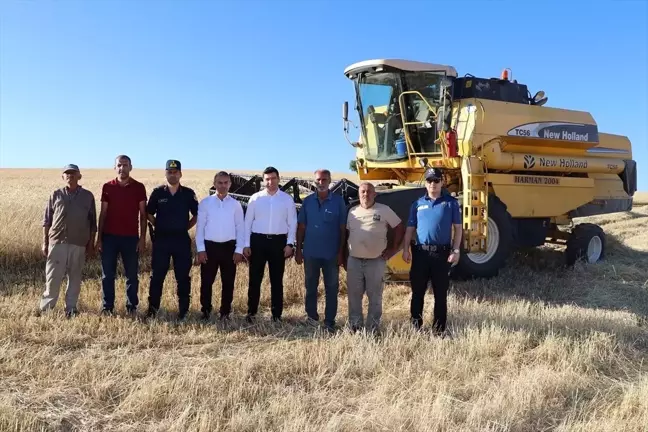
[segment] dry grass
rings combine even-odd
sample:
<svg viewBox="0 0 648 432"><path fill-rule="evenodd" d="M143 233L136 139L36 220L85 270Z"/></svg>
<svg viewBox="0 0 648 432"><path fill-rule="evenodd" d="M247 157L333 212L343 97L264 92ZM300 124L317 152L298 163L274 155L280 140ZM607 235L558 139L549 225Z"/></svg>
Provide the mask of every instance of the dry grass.
<svg viewBox="0 0 648 432"><path fill-rule="evenodd" d="M192 269L194 315L183 325L173 321L177 307L171 271L166 282L162 317L152 322L124 317L124 280L117 281L119 318L100 318L100 267L96 259L88 264L80 302L82 316L66 321L60 311L37 318L33 314L43 287L44 259L39 256L40 224L45 197L58 183L58 173L45 170L3 171L2 176L0 231L0 430L235 430L306 430L583 431L641 431L648 425L648 335L641 319L648 311L648 195L632 213L591 218L604 226L611 240L607 260L596 266L562 270L560 252L549 247L515 255L499 279L454 283L449 304L453 338L441 340L408 330L409 291L406 286L388 285L384 300L385 333L381 339L345 331L330 336L303 325L303 282L302 269L290 263L285 279L286 323L277 326L266 321L249 328L239 316L245 312L247 275L242 267L238 278L234 306L239 317L227 328L199 323L198 268ZM203 197L209 188L211 173L187 172L183 180ZM84 184L99 196L100 184L112 175L111 171L87 172ZM148 256L142 259L140 298L145 309L149 272ZM150 187L162 180L160 172L133 172ZM341 284L339 319L346 319L345 283ZM266 316L269 303L267 281L261 298ZM431 294L425 308L428 324L433 299ZM216 282L214 304L221 300Z"/></svg>

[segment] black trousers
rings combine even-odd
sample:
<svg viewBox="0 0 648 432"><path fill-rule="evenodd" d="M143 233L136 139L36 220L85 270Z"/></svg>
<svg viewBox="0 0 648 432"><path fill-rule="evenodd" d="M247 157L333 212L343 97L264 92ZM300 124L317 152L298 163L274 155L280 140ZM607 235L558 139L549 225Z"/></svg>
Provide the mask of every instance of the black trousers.
<svg viewBox="0 0 648 432"><path fill-rule="evenodd" d="M284 249L287 244L287 235L269 235L252 233L250 240L251 255L249 265L248 315L257 315L260 298L260 294L261 286L264 275L266 262L268 265L271 289L271 313L274 318L280 318L283 311L283 279L285 267Z"/></svg>
<svg viewBox="0 0 648 432"><path fill-rule="evenodd" d="M447 298L449 286L449 272L451 264L447 261L450 254L450 247L446 250L438 252L432 252L420 250L413 246L412 249L412 263L410 269L410 279L412 292L411 303L411 315L412 321L415 326L420 328L423 324L424 297L427 290L428 284L431 281L434 299L433 329L438 332L442 332L446 330L447 314Z"/></svg>
<svg viewBox="0 0 648 432"><path fill-rule="evenodd" d="M210 241L205 241L205 251L207 255L207 262L201 265L200 271L201 277L201 295L200 299L202 308L202 312L211 313L212 309L212 287L217 275L219 268L221 273L221 282L222 288L221 293L220 314L227 315L231 313L236 273L236 265L233 260L233 256L235 251L236 242L232 241L221 243Z"/></svg>
<svg viewBox="0 0 648 432"><path fill-rule="evenodd" d="M190 271L192 265L191 240L188 234L172 235L167 236L156 234L152 249L152 272L150 282L148 302L150 311L158 311L160 304L164 281L170 266L170 261L173 257L174 273L177 283L177 293L180 313L185 313L189 310L191 285Z"/></svg>

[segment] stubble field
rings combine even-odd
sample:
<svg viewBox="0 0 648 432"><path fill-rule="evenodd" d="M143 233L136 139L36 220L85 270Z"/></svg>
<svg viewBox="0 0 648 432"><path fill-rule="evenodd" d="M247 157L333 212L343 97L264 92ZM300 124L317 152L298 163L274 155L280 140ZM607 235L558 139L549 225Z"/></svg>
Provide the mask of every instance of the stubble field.
<svg viewBox="0 0 648 432"><path fill-rule="evenodd" d="M589 218L603 226L609 237L607 260L595 266L577 265L573 270L563 270L561 250L549 247L517 253L497 279L452 283L449 307L451 338L438 339L427 333L417 334L409 329L409 288L404 285L386 285L384 297L384 333L381 338L341 331L333 336L303 324L303 270L291 260L285 272L285 323L273 324L268 318L269 292L266 273L261 302L263 319L253 327L245 323L247 268L239 266L234 302L235 318L229 326L199 321L199 268L192 268L192 314L186 323L175 323L177 307L172 270L167 278L160 317L152 321L124 316L124 279L117 279L117 317L101 317L101 272L97 256L87 263L80 301L81 316L65 320L60 299L55 312L38 317L34 314L44 283L44 259L40 254L42 212L48 194L62 183L57 170L2 170L0 206L0 430L241 431L365 431L645 431L648 424L648 326L648 194L639 194L633 212ZM182 182L196 190L200 199L207 195L214 172L187 172ZM101 184L114 176L111 170L85 172L81 183L99 198ZM140 269L140 314L145 312L150 272L150 242ZM133 176L147 185L147 192L163 181L163 171L133 171ZM347 317L345 273L341 270L339 325ZM426 296L425 320L429 325L433 296ZM214 306L220 303L220 281L214 285Z"/></svg>

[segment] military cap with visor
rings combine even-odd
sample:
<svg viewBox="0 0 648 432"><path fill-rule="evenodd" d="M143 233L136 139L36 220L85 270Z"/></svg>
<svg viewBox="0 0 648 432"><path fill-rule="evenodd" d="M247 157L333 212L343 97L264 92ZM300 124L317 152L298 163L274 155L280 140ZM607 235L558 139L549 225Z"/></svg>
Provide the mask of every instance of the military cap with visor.
<svg viewBox="0 0 648 432"><path fill-rule="evenodd" d="M181 165L180 161L176 160L168 160L166 163L166 170L176 169L180 171L181 171Z"/></svg>

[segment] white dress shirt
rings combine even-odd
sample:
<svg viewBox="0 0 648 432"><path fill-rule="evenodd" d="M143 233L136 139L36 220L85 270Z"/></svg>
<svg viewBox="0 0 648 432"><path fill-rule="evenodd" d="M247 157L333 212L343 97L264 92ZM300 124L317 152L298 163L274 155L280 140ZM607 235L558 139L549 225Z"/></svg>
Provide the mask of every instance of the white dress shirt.
<svg viewBox="0 0 648 432"><path fill-rule="evenodd" d="M265 189L252 195L249 200L245 217L245 246L249 248L251 233L268 234L287 234L287 244L295 244L296 231L297 225L297 216L295 203L290 195L283 191L277 190L274 195L270 195Z"/></svg>
<svg viewBox="0 0 648 432"><path fill-rule="evenodd" d="M242 253L245 240L245 230L243 209L240 202L228 195L222 200L215 194L205 198L200 203L198 209L198 214L196 226L196 241L197 251L201 252L205 251L205 240L216 242L227 242L232 240L236 241L235 253Z"/></svg>

